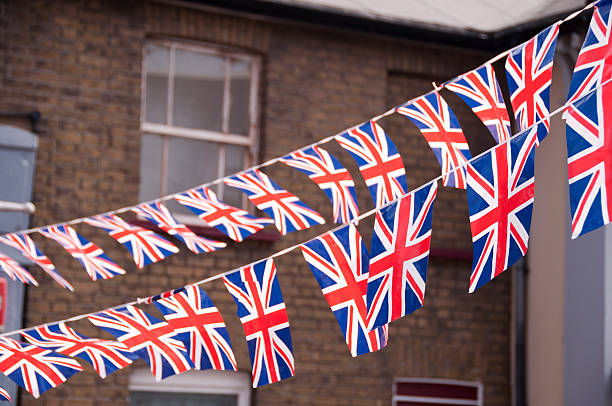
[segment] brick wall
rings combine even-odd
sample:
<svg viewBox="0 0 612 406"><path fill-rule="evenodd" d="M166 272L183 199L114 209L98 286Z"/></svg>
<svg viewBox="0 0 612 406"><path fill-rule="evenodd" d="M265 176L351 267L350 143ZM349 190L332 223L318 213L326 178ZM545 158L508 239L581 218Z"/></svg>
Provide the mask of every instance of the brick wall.
<svg viewBox="0 0 612 406"><path fill-rule="evenodd" d="M0 110L26 111L38 108L43 114L33 200L38 208L32 223L42 225L137 203L139 171L142 48L147 37L184 39L237 47L262 56L260 160L269 159L354 125L430 88L431 80L445 80L482 62L487 55L341 31L234 16L213 11L134 1L26 1L2 0L0 8ZM287 306L296 359L296 378L255 390L254 405L389 405L391 388L394 377L419 376L483 381L486 405L510 404L510 278L505 274L473 295L467 295L470 262L433 257L430 262L425 308L390 325L390 340L387 349L352 359L333 315L298 251L277 259L281 285ZM185 284L233 268L305 240L330 228L330 224L291 234L275 243L248 241L211 254L195 256L185 249L163 262L137 271L127 251L99 230L79 225L77 230L95 241L129 273L108 281L92 282L78 264L54 243L35 234L34 238L76 289L75 293L66 292L36 270L41 287L28 289L25 325L34 325L100 309ZM86 371L35 401L28 393L21 395L22 404L72 405L127 404L129 368L102 380L86 365ZM441 189L434 210L433 248L469 252L471 247L464 191ZM438 163L415 127L404 117L390 117L380 121L403 155L410 188L438 175ZM232 300L218 280L204 287L224 316L241 371L251 371L244 337ZM325 195L297 171L276 164L265 170L280 184L297 194L331 221L331 207ZM447 97L476 150L487 147L486 130L456 97ZM369 194L350 156L333 143L326 146L354 173L361 212L373 208ZM84 321L73 325L87 335L105 336ZM372 218L358 224L368 248Z"/></svg>

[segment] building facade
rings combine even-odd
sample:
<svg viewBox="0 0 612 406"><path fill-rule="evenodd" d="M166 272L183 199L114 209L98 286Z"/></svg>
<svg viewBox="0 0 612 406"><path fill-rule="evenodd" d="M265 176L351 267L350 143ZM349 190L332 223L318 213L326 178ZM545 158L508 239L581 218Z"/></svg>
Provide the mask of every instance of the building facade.
<svg viewBox="0 0 612 406"><path fill-rule="evenodd" d="M37 209L30 224L39 226L103 212L180 191L286 153L376 116L390 107L431 90L433 81L442 82L481 64L491 53L333 27L307 24L188 3L145 1L3 1L0 5L0 112L40 111L42 117L35 130L38 140L32 199ZM90 405L171 404L169 398L195 402L204 393L212 404L298 405L389 405L397 382L403 378L430 378L471 382L481 385L484 405L510 405L512 398L512 276L508 271L472 295L467 294L471 263L471 241L465 191L440 187L434 210L432 244L424 308L390 325L387 348L352 359L336 321L301 253L297 250L276 259L281 288L287 307L295 355L296 377L251 390L248 350L233 301L219 279L203 286L225 319L238 363L239 373L194 372L180 379L155 384L142 361L103 380L89 367L37 400L23 391L19 397L20 405ZM324 216L328 223L282 237L271 227L239 244L227 240L228 247L213 253L196 255L185 249L161 262L137 269L127 251L101 231L82 224L76 227L126 270L128 274L93 283L77 262L58 245L35 234L33 238L75 288L71 294L33 268L41 286L26 288L23 326L32 326L98 310L168 290L244 265L332 229L331 205L323 193L301 173L277 163L264 171ZM410 190L439 175L439 164L415 126L404 117L390 116L379 122L401 151ZM445 96L458 117L474 155L495 144L485 128L458 97L446 92ZM352 157L332 142L325 146L345 164L355 179L361 213L374 207ZM83 320L70 325L87 336L110 337ZM29 129L29 121L3 115L0 123ZM219 189L226 200L253 210L241 196ZM373 218L357 225L368 247ZM220 239L212 230L197 224L198 232ZM141 306L156 315L154 307Z"/></svg>

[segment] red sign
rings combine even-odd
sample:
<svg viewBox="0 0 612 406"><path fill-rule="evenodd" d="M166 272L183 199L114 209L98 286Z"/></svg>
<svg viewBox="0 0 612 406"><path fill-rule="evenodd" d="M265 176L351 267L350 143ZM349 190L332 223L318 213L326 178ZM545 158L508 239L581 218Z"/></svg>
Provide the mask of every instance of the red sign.
<svg viewBox="0 0 612 406"><path fill-rule="evenodd" d="M5 278L0 278L0 330L3 330L5 323L6 317L7 295L7 282Z"/></svg>

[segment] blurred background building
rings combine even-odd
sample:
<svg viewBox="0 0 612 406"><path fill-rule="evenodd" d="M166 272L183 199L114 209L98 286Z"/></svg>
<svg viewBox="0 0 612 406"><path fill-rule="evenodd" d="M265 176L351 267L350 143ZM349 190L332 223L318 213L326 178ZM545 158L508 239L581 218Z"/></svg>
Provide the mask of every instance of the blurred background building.
<svg viewBox="0 0 612 406"><path fill-rule="evenodd" d="M286 153L368 119L486 61L494 55L524 41L585 3L576 0L371 2L346 0L208 1L72 1L1 0L0 9L0 200L35 203L36 213L1 212L0 231L9 232L102 212L189 188ZM607 227L570 242L564 126L558 116L552 121L551 134L538 150L536 162L536 195L528 259L469 296L467 292L472 256L465 190L440 189L434 210L432 247L424 308L390 325L390 342L385 349L353 359L319 287L298 251L276 260L290 322L296 361L296 377L252 391L248 353L233 301L219 280L203 286L224 316L239 365L239 372L194 371L156 383L142 361L101 381L90 367L36 401L27 392L18 396L21 405L225 405L418 405L418 397L437 397L463 405L612 405L609 386L612 363L612 264L607 252L611 232ZM187 250L137 271L128 252L99 230L80 224L78 231L92 239L129 273L95 283L61 247L35 234L34 239L77 290L66 292L32 267L42 286L25 288L1 275L7 293L2 298L4 331L91 312L170 289L243 265L331 229L331 208L324 194L300 173L277 164L265 170L273 179L324 215L329 224L281 237L270 226L245 241L216 252L197 256ZM408 119L392 115L380 121L403 157L410 189L438 176L439 166L424 139ZM591 13L561 26L552 85L551 110L565 102L570 77ZM452 93L443 91L464 130L473 156L493 146L494 140L473 113ZM361 213L373 208L368 192L351 157L334 143L327 146L354 174ZM218 239L222 236L176 205L173 212L200 234ZM221 186L215 191L228 203L254 210L240 193ZM86 335L106 336L84 321L73 326ZM368 247L373 221L369 218L358 225ZM494 66L506 97L502 60Z"/></svg>

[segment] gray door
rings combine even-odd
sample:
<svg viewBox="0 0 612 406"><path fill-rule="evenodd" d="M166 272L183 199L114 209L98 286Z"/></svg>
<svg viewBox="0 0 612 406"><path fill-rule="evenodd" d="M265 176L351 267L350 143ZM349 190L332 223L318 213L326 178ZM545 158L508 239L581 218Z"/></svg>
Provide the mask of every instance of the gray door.
<svg viewBox="0 0 612 406"><path fill-rule="evenodd" d="M38 141L37 136L25 130L10 126L0 125L0 200L16 202L31 202L35 157ZM6 280L7 289L5 323L0 327L0 331L9 331L21 328L22 324L24 292L24 284L12 281L6 274L2 273L0 278ZM29 215L24 213L0 212L0 233L12 232L28 228L29 224ZM9 379L0 373L0 386L8 390L12 398L16 400L17 386ZM15 250L0 244L0 251L14 258L23 265L32 265Z"/></svg>

